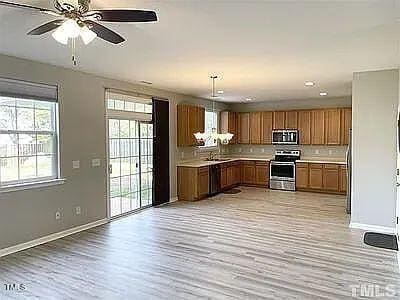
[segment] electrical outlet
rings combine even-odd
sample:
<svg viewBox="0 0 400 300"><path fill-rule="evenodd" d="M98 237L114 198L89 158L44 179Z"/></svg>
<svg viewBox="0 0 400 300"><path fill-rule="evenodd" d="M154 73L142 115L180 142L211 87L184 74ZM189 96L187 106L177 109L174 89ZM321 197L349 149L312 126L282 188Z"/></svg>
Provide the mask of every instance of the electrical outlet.
<svg viewBox="0 0 400 300"><path fill-rule="evenodd" d="M252 153L253 152L253 148L250 148L250 153Z"/></svg>
<svg viewBox="0 0 400 300"><path fill-rule="evenodd" d="M263 147L261 150L262 153L265 153L265 149Z"/></svg>
<svg viewBox="0 0 400 300"><path fill-rule="evenodd" d="M242 152L242 148L239 148L238 151L240 154Z"/></svg>
<svg viewBox="0 0 400 300"><path fill-rule="evenodd" d="M329 150L329 155L332 155L333 151L331 150Z"/></svg>
<svg viewBox="0 0 400 300"><path fill-rule="evenodd" d="M76 206L75 209L76 215L80 215L81 213L81 207L80 206Z"/></svg>
<svg viewBox="0 0 400 300"><path fill-rule="evenodd" d="M315 152L315 154L319 154L320 153L319 149L316 149Z"/></svg>
<svg viewBox="0 0 400 300"><path fill-rule="evenodd" d="M61 218L61 214L58 210L55 214L55 218L56 220L60 220Z"/></svg>
<svg viewBox="0 0 400 300"><path fill-rule="evenodd" d="M182 150L181 155L181 159L184 159L184 152Z"/></svg>

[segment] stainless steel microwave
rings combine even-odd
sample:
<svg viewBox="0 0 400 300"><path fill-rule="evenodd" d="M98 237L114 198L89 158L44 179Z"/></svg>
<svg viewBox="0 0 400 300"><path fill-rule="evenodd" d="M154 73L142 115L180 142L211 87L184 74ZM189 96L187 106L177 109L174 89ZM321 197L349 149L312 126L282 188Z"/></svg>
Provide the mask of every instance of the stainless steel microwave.
<svg viewBox="0 0 400 300"><path fill-rule="evenodd" d="M291 129L287 130L272 130L272 144L284 144L289 145L287 144L293 145L297 145L299 141L299 135L298 130L294 130Z"/></svg>

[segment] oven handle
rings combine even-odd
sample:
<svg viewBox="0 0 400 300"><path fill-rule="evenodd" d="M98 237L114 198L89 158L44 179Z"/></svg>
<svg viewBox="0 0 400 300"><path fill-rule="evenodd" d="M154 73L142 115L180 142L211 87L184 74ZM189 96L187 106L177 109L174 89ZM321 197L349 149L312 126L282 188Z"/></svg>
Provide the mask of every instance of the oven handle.
<svg viewBox="0 0 400 300"><path fill-rule="evenodd" d="M273 165L284 165L295 166L295 162L283 162L275 161L271 161L270 164Z"/></svg>

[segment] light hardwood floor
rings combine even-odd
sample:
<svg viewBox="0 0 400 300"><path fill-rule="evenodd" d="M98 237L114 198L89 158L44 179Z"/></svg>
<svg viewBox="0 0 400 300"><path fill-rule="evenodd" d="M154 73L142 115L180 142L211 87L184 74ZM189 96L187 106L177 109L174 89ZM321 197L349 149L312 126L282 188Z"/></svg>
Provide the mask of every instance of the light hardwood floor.
<svg viewBox="0 0 400 300"><path fill-rule="evenodd" d="M395 252L366 246L362 241L362 231L348 228L349 218L344 212L346 199L341 196L296 192L283 192L252 188L242 188L242 193L234 195L219 195L213 198L195 202L179 202L159 208L153 208L93 229L5 257L0 259L0 299L126 299L250 299L351 299L352 285L369 284L400 289L400 275ZM4 283L22 283L27 288L23 291L5 291Z"/></svg>

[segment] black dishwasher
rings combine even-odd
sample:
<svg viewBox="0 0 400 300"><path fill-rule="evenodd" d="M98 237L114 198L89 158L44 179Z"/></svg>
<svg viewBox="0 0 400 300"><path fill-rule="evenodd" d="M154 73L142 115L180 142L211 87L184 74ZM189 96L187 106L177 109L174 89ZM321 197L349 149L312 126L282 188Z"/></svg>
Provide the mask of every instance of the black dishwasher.
<svg viewBox="0 0 400 300"><path fill-rule="evenodd" d="M211 165L209 168L209 195L212 196L218 194L221 190L221 168L220 164L214 164L216 165Z"/></svg>

